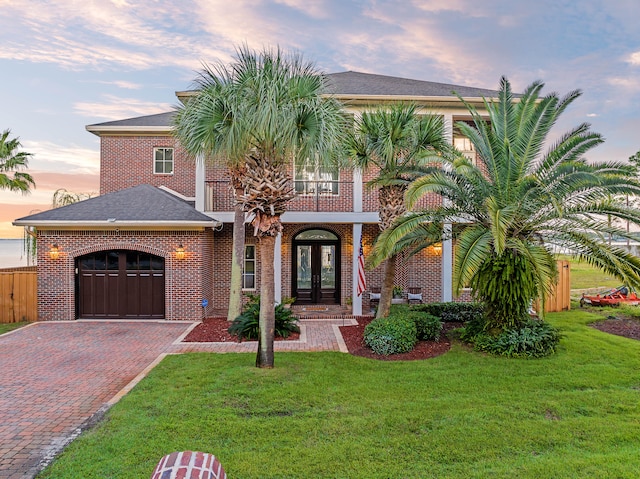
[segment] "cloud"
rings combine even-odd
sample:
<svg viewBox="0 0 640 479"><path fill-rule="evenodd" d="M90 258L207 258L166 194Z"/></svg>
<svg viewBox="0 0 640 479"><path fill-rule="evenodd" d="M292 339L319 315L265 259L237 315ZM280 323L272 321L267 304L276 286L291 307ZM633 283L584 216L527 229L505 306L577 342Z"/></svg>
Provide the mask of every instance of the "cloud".
<svg viewBox="0 0 640 479"><path fill-rule="evenodd" d="M626 62L634 66L639 66L640 64L640 51L632 53L627 57Z"/></svg>
<svg viewBox="0 0 640 479"><path fill-rule="evenodd" d="M121 81L115 80L117 81L98 81L97 83L108 85L113 85L119 88L126 89L137 90L143 88L143 84L126 81Z"/></svg>
<svg viewBox="0 0 640 479"><path fill-rule="evenodd" d="M610 85L631 91L640 91L640 79L633 77L612 77L607 79L607 81Z"/></svg>
<svg viewBox="0 0 640 479"><path fill-rule="evenodd" d="M24 150L34 154L29 161L29 167L30 171L39 171L56 172L63 171L69 174L99 174L100 164L99 152L97 147L95 150L74 145L66 146L61 145L48 141L31 141L27 140L22 142Z"/></svg>
<svg viewBox="0 0 640 479"><path fill-rule="evenodd" d="M79 2L75 0L59 0L52 2L25 0L14 0L3 7L0 19L4 18L0 35L3 47L0 51L0 58L27 61L36 63L43 62L54 63L73 70L89 67L96 69L114 68L124 66L137 70L151 68L158 65L196 68L200 57L218 53L218 49L212 46L209 37L193 27L194 12L198 11L193 2L184 1L178 9L172 1L141 0L130 3L120 1L113 3L98 1Z"/></svg>
<svg viewBox="0 0 640 479"><path fill-rule="evenodd" d="M321 0L276 0L276 3L288 6L316 19L330 18L330 8L325 1Z"/></svg>
<svg viewBox="0 0 640 479"><path fill-rule="evenodd" d="M165 112L172 110L172 105L168 103L147 102L133 98L123 98L112 95L104 95L106 102L97 103L83 102L76 103L73 107L75 112L86 117L107 119L112 120L138 116L142 116Z"/></svg>

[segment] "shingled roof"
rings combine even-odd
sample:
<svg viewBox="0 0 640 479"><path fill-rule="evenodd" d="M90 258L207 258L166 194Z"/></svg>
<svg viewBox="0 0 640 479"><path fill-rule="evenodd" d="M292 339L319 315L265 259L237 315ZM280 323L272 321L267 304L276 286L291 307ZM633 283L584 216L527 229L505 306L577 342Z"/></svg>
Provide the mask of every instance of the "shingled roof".
<svg viewBox="0 0 640 479"><path fill-rule="evenodd" d="M457 101L454 91L464 98L496 98L498 92L494 90L417 80L374 74L347 71L343 72L327 74L328 84L328 93L343 99L352 99L365 98L371 100L377 97L405 99L409 98L414 99L425 98L433 101L439 98ZM150 132L170 132L174 111L163 113L88 125L86 129L95 134L106 133L110 131L132 130ZM178 97L187 96L192 92L178 92Z"/></svg>
<svg viewBox="0 0 640 479"><path fill-rule="evenodd" d="M198 211L187 202L163 190L147 184L137 186L106 194L66 206L42 212L15 220L13 225L22 226L110 226L117 227L121 226L152 227L156 226L171 227L214 227L220 225L217 221Z"/></svg>
<svg viewBox="0 0 640 479"><path fill-rule="evenodd" d="M329 93L340 96L351 95L363 95L427 97L454 97L454 90L459 96L476 98L485 97L497 97L497 91L456 85L409 79L382 75L349 71L345 72L327 74L329 86Z"/></svg>

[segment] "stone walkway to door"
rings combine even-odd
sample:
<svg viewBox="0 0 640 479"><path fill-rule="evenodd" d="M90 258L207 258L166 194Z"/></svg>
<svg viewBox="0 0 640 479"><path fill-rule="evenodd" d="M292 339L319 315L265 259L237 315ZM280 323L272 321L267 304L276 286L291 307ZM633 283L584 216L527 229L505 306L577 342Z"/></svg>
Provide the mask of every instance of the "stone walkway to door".
<svg viewBox="0 0 640 479"><path fill-rule="evenodd" d="M194 323L141 321L71 321L37 323L0 336L0 479L30 479L86 427L96 420L154 366L164 355L188 352L256 352L256 342L232 343L181 343L180 339L185 336ZM299 341L277 341L275 347L276 351L297 351L346 350L337 326L350 323L350 319L316 320L302 320L302 333Z"/></svg>

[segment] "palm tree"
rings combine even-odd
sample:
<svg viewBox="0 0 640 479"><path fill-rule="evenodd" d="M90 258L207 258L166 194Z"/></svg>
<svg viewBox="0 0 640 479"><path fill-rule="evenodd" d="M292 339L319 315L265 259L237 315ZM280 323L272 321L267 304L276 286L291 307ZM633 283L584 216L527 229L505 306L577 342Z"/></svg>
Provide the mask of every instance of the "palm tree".
<svg viewBox="0 0 640 479"><path fill-rule="evenodd" d="M32 186L35 187L35 183L30 174L20 171L28 166L28 159L31 155L30 153L17 151L21 145L18 138L9 139L10 131L8 128L0 136L0 189L7 189L11 191L19 191L24 194L29 193ZM12 177L8 174L13 172Z"/></svg>
<svg viewBox="0 0 640 479"><path fill-rule="evenodd" d="M375 263L403 248L412 247L414 251L442 240L441 224L457 222L454 276L454 287L457 293L467 285L472 286L474 293L487 307L484 329L494 333L518 327L525 321L530 301L537 296L542 301L552 289L557 275L554 247L567 248L574 256L600 268L631 286L640 286L640 260L619 248L609 246L606 240L607 234L628 237L626 230L607 221L608 216L640 224L640 211L609 199L621 195L639 195L640 187L632 166L621 162L588 163L582 155L604 141L600 135L590 131L588 123L579 125L545 148L548 135L560 115L581 93L575 90L561 99L554 93L541 97L542 82L533 82L519 99L514 99L507 79L502 77L497 101L485 101L489 122L485 121L474 107L466 105L473 118L473 126L460 122L457 127L474 144L482 166L475 166L461 155L443 155L440 165L411 184L406 193L409 206L428 193L438 193L445 199L442 206L406 215L382 235L372 258Z"/></svg>
<svg viewBox="0 0 640 479"><path fill-rule="evenodd" d="M305 61L297 54L287 54L279 49L266 49L258 53L244 46L236 50L236 60L229 65L219 64L213 69L206 68L199 81L199 91L178 112L175 125L178 138L190 153L204 153L212 158L224 161L236 175L240 186L237 197L243 212L249 215L254 234L257 238L261 266L260 281L260 333L256 366L261 367L273 367L274 318L274 275L273 262L276 237L282 230L281 217L294 194L287 168L295 158L324 163L334 160L346 128L346 120L341 113L341 105L335 99L322 96L325 86L325 79L312 64Z"/></svg>
<svg viewBox="0 0 640 479"><path fill-rule="evenodd" d="M434 152L447 147L444 132L444 124L441 116L419 114L416 104L395 104L390 108L380 108L371 112L364 112L357 121L355 130L349 137L348 148L356 166L363 170L374 168L378 175L367 183L368 188L379 188L379 227L382 232L391 227L395 220L407 212L403 196L410 181L425 173L425 168ZM386 317L389 313L394 286L397 255L392 253L386 260L377 317Z"/></svg>

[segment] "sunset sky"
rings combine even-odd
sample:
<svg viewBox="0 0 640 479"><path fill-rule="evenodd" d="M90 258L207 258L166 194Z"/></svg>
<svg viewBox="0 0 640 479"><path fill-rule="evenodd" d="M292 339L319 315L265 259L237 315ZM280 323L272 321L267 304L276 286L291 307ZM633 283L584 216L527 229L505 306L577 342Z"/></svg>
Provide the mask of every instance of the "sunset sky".
<svg viewBox="0 0 640 479"><path fill-rule="evenodd" d="M587 120L607 141L588 156L593 161L608 159L624 160L640 149L640 3L636 0L410 0L406 1L288 0L267 1L255 0L0 0L0 83L3 95L0 111L0 131L10 128L13 136L19 136L25 150L34 154L29 168L38 186L29 196L0 191L0 237L21 237L22 229L9 225L13 219L49 208L54 190L62 187L74 192L98 192L99 139L84 129L89 124L168 111L176 102L175 91L189 88L203 62L228 61L238 44L245 43L256 49L273 45L300 51L325 72L357 71L495 89L502 74L507 76L517 92L538 78L546 83L545 91L564 94L579 88L585 93L565 114L557 129L559 133Z"/></svg>

